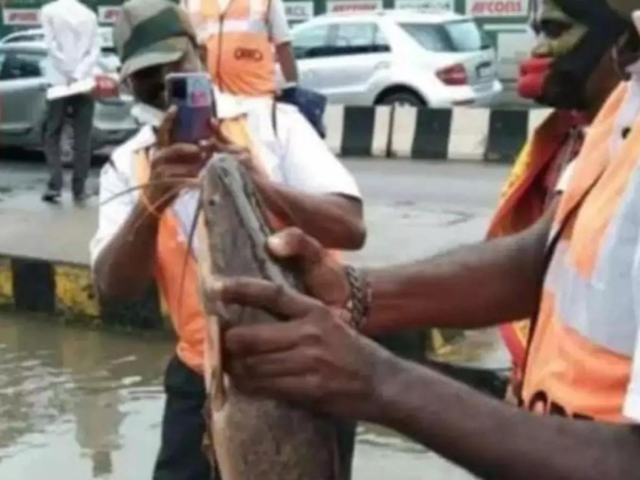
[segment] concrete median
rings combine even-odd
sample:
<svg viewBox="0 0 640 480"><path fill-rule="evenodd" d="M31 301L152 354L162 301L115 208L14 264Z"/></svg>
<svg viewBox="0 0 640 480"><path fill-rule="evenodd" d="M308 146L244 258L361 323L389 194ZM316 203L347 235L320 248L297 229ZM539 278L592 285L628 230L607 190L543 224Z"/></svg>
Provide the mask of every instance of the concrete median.
<svg viewBox="0 0 640 480"><path fill-rule="evenodd" d="M97 223L97 206L94 199L87 207L80 209L54 207L44 204L35 195L24 193L0 202L0 216L8 227L0 230L0 310L40 314L52 320L95 328L111 328L128 330L172 332L172 328L156 288L151 288L143 298L129 301L107 302L99 301L94 289L89 262L88 245ZM417 360L427 351L436 352L447 347L442 335L425 333L404 334L382 339L381 343L403 356Z"/></svg>
<svg viewBox="0 0 640 480"><path fill-rule="evenodd" d="M375 107L364 107L329 105L325 115L327 133L326 142L335 154L348 157L430 159L453 161L490 162L512 163L528 137L551 112L546 109L521 109L517 110L482 108L467 108L439 109L383 106Z"/></svg>

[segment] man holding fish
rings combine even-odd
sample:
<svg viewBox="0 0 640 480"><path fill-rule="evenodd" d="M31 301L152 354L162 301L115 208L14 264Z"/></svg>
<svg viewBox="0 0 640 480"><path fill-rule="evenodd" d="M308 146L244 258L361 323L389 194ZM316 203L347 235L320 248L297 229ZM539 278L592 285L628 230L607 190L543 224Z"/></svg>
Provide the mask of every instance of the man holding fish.
<svg viewBox="0 0 640 480"><path fill-rule="evenodd" d="M197 177L215 152L232 152L252 170L257 188L269 209L283 226L296 225L330 249L357 249L363 246L365 235L360 194L353 178L294 107L272 103L268 98L250 102L235 102L233 97L219 95L216 99L217 120L211 122L211 137L196 144L172 142L172 133L177 111L168 106L165 77L171 73L204 72L199 58L195 36L185 12L172 3L161 0L134 0L125 4L114 32L114 40L122 61L121 80L132 90L137 102L135 114L145 125L136 136L115 151L101 175L99 227L90 247L96 289L103 300L116 301L141 296L155 281L174 325L178 339L177 351L166 372L165 385L167 396L162 432L162 444L153 479L211 479L209 462L202 449L205 432L204 406L205 402L205 365L206 317L198 290L196 268L190 245L198 204ZM350 459L352 446L344 445L344 455Z"/></svg>
<svg viewBox="0 0 640 480"><path fill-rule="evenodd" d="M262 309L290 321L230 327L223 336L227 372L234 387L246 394L277 399L326 414L381 424L403 433L482 478L506 480L573 479L635 479L640 471L640 171L637 164L640 156L640 0L557 0L555 4L584 27L575 31L577 48L583 52L615 48L617 61L629 79L613 92L587 132L582 151L559 184L560 198L553 201L546 216L521 233L462 248L405 266L358 270L359 282L352 282L353 273L327 254L316 240L294 228L273 236L267 244L274 258L295 259L304 268L307 296L255 278L229 278L217 284L212 292L223 304ZM485 396L427 368L396 358L365 337L423 327L486 328L526 316L534 319L519 399L520 409Z"/></svg>

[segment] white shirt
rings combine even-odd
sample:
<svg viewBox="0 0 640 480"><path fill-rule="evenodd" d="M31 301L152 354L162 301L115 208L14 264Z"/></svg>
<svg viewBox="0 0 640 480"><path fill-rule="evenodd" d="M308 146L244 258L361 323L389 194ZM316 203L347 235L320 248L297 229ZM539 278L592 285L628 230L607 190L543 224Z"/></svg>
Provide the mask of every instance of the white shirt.
<svg viewBox="0 0 640 480"><path fill-rule="evenodd" d="M100 40L97 17L94 12L76 0L57 0L44 6L41 12L41 17L49 58L47 73L47 77L51 85L62 85L91 78L96 68L100 53Z"/></svg>
<svg viewBox="0 0 640 480"><path fill-rule="evenodd" d="M325 144L294 106L277 104L277 138L272 125L272 113L271 104L267 102L254 102L245 105L249 132L270 178L276 182L313 194L341 194L360 199L360 192L354 179L344 166L329 150ZM93 265L102 250L118 232L138 202L138 191L116 197L120 193L136 186L134 160L137 152L155 146L156 139L152 126L145 126L138 134L113 152L111 162L103 167L100 180L100 205L98 230L90 245L91 261ZM183 227L184 241L194 220L198 197L197 192L191 190L184 193L178 198L172 207Z"/></svg>

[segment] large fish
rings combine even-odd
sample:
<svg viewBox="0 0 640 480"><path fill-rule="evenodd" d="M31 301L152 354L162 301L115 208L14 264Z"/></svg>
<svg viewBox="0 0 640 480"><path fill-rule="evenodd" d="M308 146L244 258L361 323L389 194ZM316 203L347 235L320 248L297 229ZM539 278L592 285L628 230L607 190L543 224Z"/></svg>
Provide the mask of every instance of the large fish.
<svg viewBox="0 0 640 480"><path fill-rule="evenodd" d="M338 430L343 427L338 421L270 399L248 397L236 390L231 380L224 375L220 355L220 329L230 325L281 321L265 311L234 306L222 311L220 306L205 295L203 299L208 319L207 375L208 393L207 420L218 466L223 480L343 480L350 477L350 467L341 462L338 450ZM217 277L247 276L266 279L289 288L301 289L301 284L291 271L272 261L265 249L265 240L271 231L259 198L245 169L233 156L219 155L209 163L202 175L201 215L197 231L198 259L202 292Z"/></svg>

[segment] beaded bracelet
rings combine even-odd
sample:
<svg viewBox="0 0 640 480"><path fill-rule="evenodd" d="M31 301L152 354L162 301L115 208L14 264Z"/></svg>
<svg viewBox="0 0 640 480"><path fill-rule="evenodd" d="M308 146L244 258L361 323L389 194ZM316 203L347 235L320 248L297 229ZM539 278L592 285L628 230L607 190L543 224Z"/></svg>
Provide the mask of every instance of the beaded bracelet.
<svg viewBox="0 0 640 480"><path fill-rule="evenodd" d="M356 331L361 331L365 324L370 311L372 295L372 290L366 274L361 270L349 265L345 265L344 270L349 287L349 297L346 303L345 308L350 317L349 322Z"/></svg>

